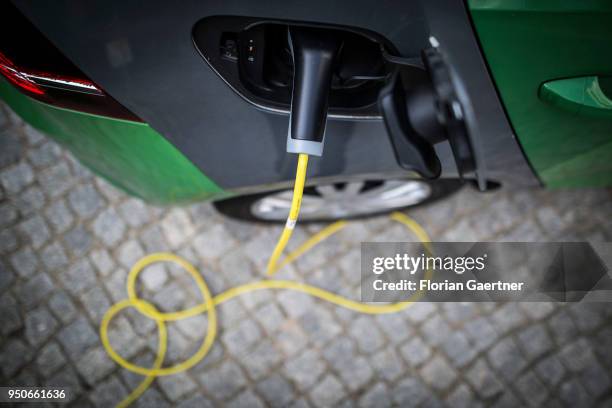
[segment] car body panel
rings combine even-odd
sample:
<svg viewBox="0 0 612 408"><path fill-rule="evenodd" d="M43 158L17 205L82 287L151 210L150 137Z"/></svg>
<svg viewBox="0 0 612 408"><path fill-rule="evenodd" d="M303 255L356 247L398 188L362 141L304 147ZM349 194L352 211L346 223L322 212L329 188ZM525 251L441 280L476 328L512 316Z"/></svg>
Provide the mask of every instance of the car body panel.
<svg viewBox="0 0 612 408"><path fill-rule="evenodd" d="M478 148L484 154L487 177L505 184L524 185L539 185L522 152L507 121L482 57L464 3L457 0L433 0L409 2L392 0L376 5L366 0L316 0L306 3L294 1L255 2L248 0L210 1L184 0L179 6L171 2L152 0L144 7L138 2L117 2L110 7L107 1L79 2L62 0L50 5L37 1L20 1L14 3L66 56L107 93L141 118L167 139L204 173L225 190L242 192L290 186L294 174L296 156L285 153L288 116L259 110L236 94L204 61L192 41L192 30L196 23L206 17L216 15L241 15L285 20L326 23L372 30L389 39L403 56L417 57L421 49L429 46L429 36L434 35L440 43L471 96L479 126ZM324 157L311 160L308 179L315 183L331 177L385 178L392 174L413 177L398 166L382 120L328 120ZM457 177L457 172L448 143L441 143L436 149L442 161L443 177Z"/></svg>
<svg viewBox="0 0 612 408"><path fill-rule="evenodd" d="M585 99L581 109L568 108L567 101L552 101L549 93L540 91L543 84L558 80L612 75L612 3L598 0L575 0L567 1L543 0L500 0L496 1L470 0L469 5L472 18L493 77L515 131L530 162L545 185L551 187L612 186L612 118L608 115L593 114L593 105Z"/></svg>
<svg viewBox="0 0 612 408"><path fill-rule="evenodd" d="M129 193L153 203L166 204L177 204L229 196L220 187L207 177L163 137L146 124L99 116L55 107L35 100L22 94L0 77L0 97L19 115L28 123L68 148L82 163L96 173L102 175L112 183Z"/></svg>

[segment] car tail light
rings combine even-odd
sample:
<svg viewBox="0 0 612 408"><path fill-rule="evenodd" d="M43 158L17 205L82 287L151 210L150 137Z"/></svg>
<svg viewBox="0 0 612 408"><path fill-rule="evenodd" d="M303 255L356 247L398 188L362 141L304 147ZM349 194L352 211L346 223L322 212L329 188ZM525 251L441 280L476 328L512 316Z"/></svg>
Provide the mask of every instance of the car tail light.
<svg viewBox="0 0 612 408"><path fill-rule="evenodd" d="M9 2L0 2L0 74L7 79L9 83L25 94L35 99L48 104L89 113L134 121L143 121L105 92L70 61Z"/></svg>

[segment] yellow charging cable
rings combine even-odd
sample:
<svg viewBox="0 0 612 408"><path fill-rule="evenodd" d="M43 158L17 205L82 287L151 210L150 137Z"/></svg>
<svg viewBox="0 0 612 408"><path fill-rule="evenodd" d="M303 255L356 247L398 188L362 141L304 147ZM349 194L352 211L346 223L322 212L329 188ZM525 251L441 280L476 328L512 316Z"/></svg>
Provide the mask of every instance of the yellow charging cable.
<svg viewBox="0 0 612 408"><path fill-rule="evenodd" d="M280 289L301 292L355 312L367 314L382 314L398 312L408 307L424 295L424 291L417 291L407 300L395 303L381 304L370 304L349 299L323 289L300 282L285 280L263 280L245 284L232 288L213 297L205 281L194 266L184 259L171 253L156 253L145 256L132 267L128 276L127 287L128 298L111 306L103 317L100 328L100 335L103 346L111 358L121 367L146 377L118 406L126 407L139 398L147 389L156 377L176 374L187 370L200 362L207 355L215 340L217 333L217 321L216 306L243 294L260 290ZM154 305L138 297L135 287L139 275L147 266L159 262L172 262L184 269L194 280L203 298L203 302L193 307L180 311L164 313L159 311ZM109 325L115 316L126 308L134 308L144 315L155 321L158 329L158 344L156 357L152 367L148 368L129 362L116 352L112 346L108 334ZM267 273L271 275L281 267L292 262L315 245L346 226L346 221L335 222L316 234L292 252L277 266L278 261L292 233L299 212L306 174L308 156L300 154L291 210L284 230L269 261ZM186 360L170 367L162 367L167 350L167 331L165 322L179 320L195 316L207 312L207 329L206 334L198 350ZM417 222L402 213L395 212L389 217L409 228L423 244L427 252L431 253L430 238ZM431 279L432 270L426 270L425 279Z"/></svg>
<svg viewBox="0 0 612 408"><path fill-rule="evenodd" d="M291 206L290 211L285 226L269 260L267 267L267 275L273 275L278 268L277 266L277 262L289 241L295 227L298 218L301 205L306 177L308 161L308 155L301 153L298 157L298 162Z"/></svg>

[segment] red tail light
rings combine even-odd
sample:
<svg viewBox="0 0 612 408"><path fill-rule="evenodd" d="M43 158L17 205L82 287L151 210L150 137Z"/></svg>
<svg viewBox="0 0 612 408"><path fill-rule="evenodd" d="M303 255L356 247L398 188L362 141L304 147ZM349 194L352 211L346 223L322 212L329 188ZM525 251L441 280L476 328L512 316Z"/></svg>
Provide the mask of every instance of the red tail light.
<svg viewBox="0 0 612 408"><path fill-rule="evenodd" d="M38 95L43 95L44 91L36 83L29 79L25 73L19 71L11 61L7 58L0 51L0 72L9 82L25 91Z"/></svg>
<svg viewBox="0 0 612 408"><path fill-rule="evenodd" d="M100 115L135 121L143 121L106 93L71 62L9 2L0 2L0 72L10 83L25 94L40 101L56 106Z"/></svg>

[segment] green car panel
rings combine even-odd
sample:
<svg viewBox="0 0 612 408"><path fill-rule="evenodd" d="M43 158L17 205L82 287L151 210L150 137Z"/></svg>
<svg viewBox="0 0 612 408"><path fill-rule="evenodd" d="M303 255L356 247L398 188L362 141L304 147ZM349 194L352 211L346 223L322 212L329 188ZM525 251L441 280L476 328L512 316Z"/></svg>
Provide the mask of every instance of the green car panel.
<svg viewBox="0 0 612 408"><path fill-rule="evenodd" d="M547 187L612 186L612 118L609 103L612 95L609 79L612 74L612 55L609 51L612 40L612 2L599 0L469 0L468 5L478 36L494 80L517 136L532 166Z"/></svg>
<svg viewBox="0 0 612 408"><path fill-rule="evenodd" d="M227 196L228 194L208 178L168 141L147 124L105 117L54 107L23 95L4 80L0 78L0 97L19 115L29 124L45 133L66 147L85 165L96 173L103 176L113 184L127 192L152 203L165 204L177 204Z"/></svg>

